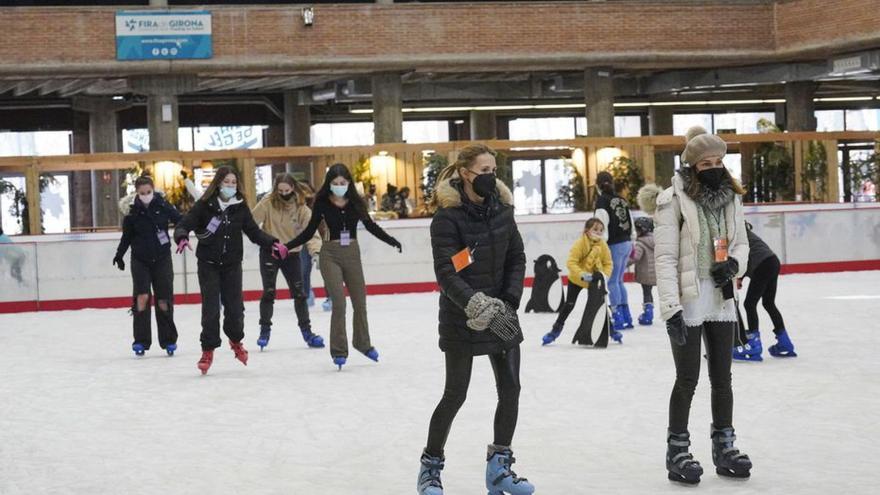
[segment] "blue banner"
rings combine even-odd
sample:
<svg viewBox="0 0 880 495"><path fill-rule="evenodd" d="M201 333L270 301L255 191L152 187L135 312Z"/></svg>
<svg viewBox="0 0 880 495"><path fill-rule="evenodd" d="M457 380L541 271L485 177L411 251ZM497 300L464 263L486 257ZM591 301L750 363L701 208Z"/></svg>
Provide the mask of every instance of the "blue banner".
<svg viewBox="0 0 880 495"><path fill-rule="evenodd" d="M186 59L206 59L212 57L212 34L211 13L207 11L117 11L116 16L116 38L117 60Z"/></svg>

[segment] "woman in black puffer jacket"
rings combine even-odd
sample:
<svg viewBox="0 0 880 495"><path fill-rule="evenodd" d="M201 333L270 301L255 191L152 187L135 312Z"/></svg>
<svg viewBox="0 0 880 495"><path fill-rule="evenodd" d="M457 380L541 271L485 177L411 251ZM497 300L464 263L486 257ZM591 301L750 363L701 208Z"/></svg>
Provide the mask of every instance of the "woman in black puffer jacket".
<svg viewBox="0 0 880 495"><path fill-rule="evenodd" d="M510 447L517 420L519 396L520 343L523 339L516 313L522 295L525 270L525 257L523 243L514 220L513 198L509 189L496 178L495 152L482 144L462 148L456 162L441 172L432 202L438 208L431 225L431 240L436 277L441 288L439 318L440 348L445 353L446 382L443 396L431 419L427 445L422 456L418 484L419 494L441 493L440 472L444 462L443 449L454 418L465 399L469 384L474 356L488 355L495 375L498 394L493 444L489 445L486 484L491 493L502 491L517 494L530 494L534 489L528 481L517 477L510 466L514 461Z"/></svg>
<svg viewBox="0 0 880 495"><path fill-rule="evenodd" d="M135 181L136 196L119 204L125 211L122 229L122 234L113 263L120 271L125 269L124 255L130 246L132 251L130 267L133 283L134 298L132 307L134 340L131 348L140 357L151 347L152 340L151 336L150 293L152 289L156 315L159 345L171 356L176 351L178 335L173 318L173 269L170 254L169 224L177 224L181 218L181 214L160 195L154 192L154 185L150 176L140 176Z"/></svg>
<svg viewBox="0 0 880 495"><path fill-rule="evenodd" d="M240 190L241 182L236 171L229 167L220 167L206 191L176 228L174 234L178 255L189 247L189 233L194 230L199 241L196 252L198 274L202 303L201 319L202 329L200 338L203 354L197 366L205 375L213 362L213 350L221 345L220 330L220 311L222 306L224 314L223 330L237 359L247 365L248 354L241 342L244 336L244 308L242 296L243 233L254 243L271 250L273 256L282 259L286 258L288 250L278 240L261 230L257 224Z"/></svg>

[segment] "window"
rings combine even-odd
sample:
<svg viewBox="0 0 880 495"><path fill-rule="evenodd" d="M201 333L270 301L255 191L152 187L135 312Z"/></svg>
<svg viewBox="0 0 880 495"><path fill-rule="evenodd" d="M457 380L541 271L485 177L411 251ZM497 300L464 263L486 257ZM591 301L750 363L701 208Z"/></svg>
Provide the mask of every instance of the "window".
<svg viewBox="0 0 880 495"><path fill-rule="evenodd" d="M511 120L509 124L509 132L511 140L547 140L570 139L575 138L575 119L571 117L555 117L553 118L520 118Z"/></svg>
<svg viewBox="0 0 880 495"><path fill-rule="evenodd" d="M845 124L846 130L853 131L876 131L880 130L880 109L861 109L859 110L846 110L845 115Z"/></svg>
<svg viewBox="0 0 880 495"><path fill-rule="evenodd" d="M682 136L686 135L687 130L694 126L701 126L711 133L712 129L712 114L673 114L673 131L674 135Z"/></svg>
<svg viewBox="0 0 880 495"><path fill-rule="evenodd" d="M843 131L845 130L844 119L844 112L841 110L823 110L821 111L816 111L815 116L817 120L817 131L822 132Z"/></svg>

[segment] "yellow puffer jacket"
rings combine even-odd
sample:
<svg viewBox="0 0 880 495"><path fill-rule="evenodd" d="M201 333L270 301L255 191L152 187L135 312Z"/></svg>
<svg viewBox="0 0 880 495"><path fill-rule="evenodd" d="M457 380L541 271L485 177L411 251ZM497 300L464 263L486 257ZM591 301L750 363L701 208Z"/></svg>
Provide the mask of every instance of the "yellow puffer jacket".
<svg viewBox="0 0 880 495"><path fill-rule="evenodd" d="M586 288L588 284L580 279L582 273L592 274L597 271L602 272L606 277L610 277L612 272L613 264L610 250L607 244L603 239L595 240L590 239L588 235L583 234L575 243L571 249L567 263L569 282L577 285L581 287Z"/></svg>

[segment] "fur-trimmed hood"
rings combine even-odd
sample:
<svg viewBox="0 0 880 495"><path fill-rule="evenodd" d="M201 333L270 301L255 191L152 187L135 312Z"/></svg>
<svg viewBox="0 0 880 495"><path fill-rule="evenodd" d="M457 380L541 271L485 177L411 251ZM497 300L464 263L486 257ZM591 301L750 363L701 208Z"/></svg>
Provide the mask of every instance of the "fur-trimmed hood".
<svg viewBox="0 0 880 495"><path fill-rule="evenodd" d="M455 208L461 206L463 202L462 197L464 193L462 189L461 180L457 172L453 176L439 183L434 191L437 198L437 203L440 208ZM500 180L496 178L496 187L498 191L498 198L501 203L508 206L513 206L514 202L513 195L509 188Z"/></svg>
<svg viewBox="0 0 880 495"><path fill-rule="evenodd" d="M703 186L699 187L699 194L691 199L697 203L713 211L719 210L725 207L733 201L736 194L733 188L733 184L729 180L722 183L718 189L714 190ZM692 181L696 179L695 175L684 169L680 169L676 175L680 185L680 191L686 194L690 188Z"/></svg>

